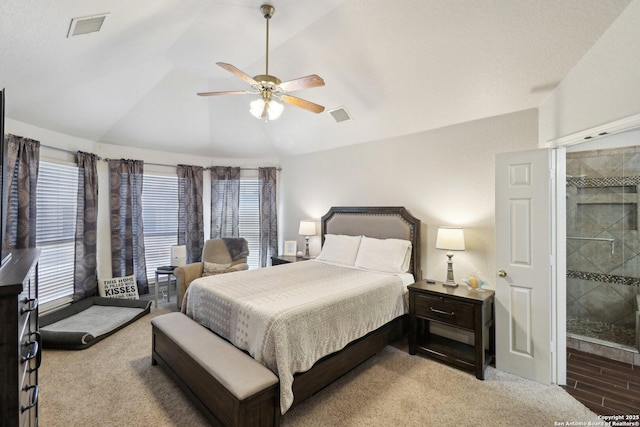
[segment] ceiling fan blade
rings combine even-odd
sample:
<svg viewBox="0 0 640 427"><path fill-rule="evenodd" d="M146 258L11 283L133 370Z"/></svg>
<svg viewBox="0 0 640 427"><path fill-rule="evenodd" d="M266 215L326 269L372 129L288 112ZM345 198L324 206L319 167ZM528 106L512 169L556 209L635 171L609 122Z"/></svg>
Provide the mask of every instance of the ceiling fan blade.
<svg viewBox="0 0 640 427"><path fill-rule="evenodd" d="M246 82L251 85L257 85L258 83L251 77L234 66L233 65L221 62L217 62L216 64L221 67L230 72L236 76L240 78Z"/></svg>
<svg viewBox="0 0 640 427"><path fill-rule="evenodd" d="M303 99L288 95L280 95L279 98L284 102L307 110L317 114L324 111L325 107Z"/></svg>
<svg viewBox="0 0 640 427"><path fill-rule="evenodd" d="M201 92L196 94L199 96L213 96L226 95L247 94L253 94L257 92L245 91L219 91L217 92Z"/></svg>
<svg viewBox="0 0 640 427"><path fill-rule="evenodd" d="M281 90L287 92L294 91L309 88L317 87L326 85L323 79L317 75L313 74L308 76L303 77L285 82L281 83L279 86Z"/></svg>

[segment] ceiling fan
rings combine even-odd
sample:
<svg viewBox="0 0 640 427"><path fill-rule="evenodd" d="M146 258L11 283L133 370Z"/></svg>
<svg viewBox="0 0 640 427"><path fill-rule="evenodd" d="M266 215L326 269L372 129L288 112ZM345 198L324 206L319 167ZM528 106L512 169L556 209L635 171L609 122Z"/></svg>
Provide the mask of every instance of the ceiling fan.
<svg viewBox="0 0 640 427"><path fill-rule="evenodd" d="M315 103L287 94L287 93L303 89L324 86L325 82L322 78L315 74L283 82L278 78L269 74L269 21L275 12L275 7L265 4L259 8L266 21L266 69L265 74L258 75L251 77L231 64L220 62L215 63L252 86L255 91L225 91L196 93L200 96L211 96L245 94L259 94L260 98L250 103L250 113L258 118L263 118L267 121L277 119L285 108L274 99L278 99L283 102L312 112L317 114L323 112L325 108Z"/></svg>

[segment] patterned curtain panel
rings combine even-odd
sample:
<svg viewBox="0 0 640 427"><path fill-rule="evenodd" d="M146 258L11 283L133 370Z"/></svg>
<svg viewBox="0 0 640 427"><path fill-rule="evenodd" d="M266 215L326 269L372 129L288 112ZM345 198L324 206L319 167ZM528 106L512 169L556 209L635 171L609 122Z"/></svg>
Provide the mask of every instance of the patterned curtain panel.
<svg viewBox="0 0 640 427"><path fill-rule="evenodd" d="M240 184L240 167L229 167L215 166L211 170L211 238L234 237L239 237L239 206Z"/></svg>
<svg viewBox="0 0 640 427"><path fill-rule="evenodd" d="M77 154L78 172L77 210L75 238L74 301L93 296L97 294L97 224L98 202L98 180L96 163L98 159L96 155L79 151Z"/></svg>
<svg viewBox="0 0 640 427"><path fill-rule="evenodd" d="M139 293L144 294L148 293L148 282L146 274L146 267L142 210L143 161L120 159L122 160L108 160L109 164L111 231L112 273L113 277L121 277L135 274Z"/></svg>
<svg viewBox="0 0 640 427"><path fill-rule="evenodd" d="M260 193L259 197L260 209L260 243L261 247L260 254L260 267L266 267L269 256L277 255L277 210L276 189L277 169L273 167L267 168L259 168L259 173Z"/></svg>
<svg viewBox="0 0 640 427"><path fill-rule="evenodd" d="M178 245L186 245L187 259L187 263L199 262L201 259L204 242L203 209L203 168L198 166L177 165L178 183L179 210L178 215Z"/></svg>
<svg viewBox="0 0 640 427"><path fill-rule="evenodd" d="M37 181L39 166L39 154L40 142L26 138L13 135L7 135L8 146L7 159L8 200L8 212L6 223L5 247L12 249L19 249L36 247L36 199Z"/></svg>

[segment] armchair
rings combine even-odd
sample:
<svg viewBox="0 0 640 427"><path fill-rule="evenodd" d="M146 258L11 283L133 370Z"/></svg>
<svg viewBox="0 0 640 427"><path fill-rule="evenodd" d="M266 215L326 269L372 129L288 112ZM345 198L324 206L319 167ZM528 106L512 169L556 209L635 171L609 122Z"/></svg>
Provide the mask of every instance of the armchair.
<svg viewBox="0 0 640 427"><path fill-rule="evenodd" d="M231 272L244 270L248 270L247 257L243 256L237 257L234 261L228 249L224 239L210 239L205 242L202 255L202 261L178 267L174 270L174 274L177 280L178 300L178 304L180 307L186 290L193 280L202 276L204 269L204 262L219 264L231 264L225 272Z"/></svg>

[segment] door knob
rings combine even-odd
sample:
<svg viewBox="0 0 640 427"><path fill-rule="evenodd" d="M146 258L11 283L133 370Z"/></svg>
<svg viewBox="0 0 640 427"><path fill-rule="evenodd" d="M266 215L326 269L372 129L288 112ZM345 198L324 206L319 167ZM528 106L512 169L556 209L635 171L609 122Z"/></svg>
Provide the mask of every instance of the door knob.
<svg viewBox="0 0 640 427"><path fill-rule="evenodd" d="M507 276L507 272L505 270L501 269L499 270L498 271L498 276L502 278L506 277Z"/></svg>

